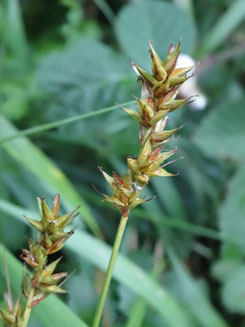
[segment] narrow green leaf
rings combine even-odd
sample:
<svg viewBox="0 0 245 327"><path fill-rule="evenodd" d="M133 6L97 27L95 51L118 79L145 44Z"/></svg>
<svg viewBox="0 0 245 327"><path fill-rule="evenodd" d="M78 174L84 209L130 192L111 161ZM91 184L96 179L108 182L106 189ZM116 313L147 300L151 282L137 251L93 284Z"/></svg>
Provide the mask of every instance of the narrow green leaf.
<svg viewBox="0 0 245 327"><path fill-rule="evenodd" d="M160 179L154 179L153 181L152 179L152 184L155 190L156 190L156 194L159 194L159 198L167 209L170 217L178 217L184 219L186 219L186 212L184 204L182 199L176 188L173 183L173 179L166 179L163 181Z"/></svg>
<svg viewBox="0 0 245 327"><path fill-rule="evenodd" d="M3 32L4 40L7 45L11 50L18 60L21 59L23 64L25 59L26 61L26 56L28 51L28 47L25 33L24 28L19 0L5 0L6 6L6 11L4 28Z"/></svg>
<svg viewBox="0 0 245 327"><path fill-rule="evenodd" d="M164 319L170 327L194 327L192 323L189 319L186 313L172 296L149 276L138 266L121 254L119 254L117 260L113 274L114 278L128 287L138 295L146 300ZM70 238L66 245L66 247L73 251L79 257L88 261L105 272L108 264L111 252L111 247L82 230L76 230L75 234ZM25 209L1 200L0 204L0 210L2 210L16 218L21 220L21 216ZM34 212L32 213L27 210L27 214L33 216L38 216ZM4 202L4 206L1 205ZM24 219L22 220L26 223Z"/></svg>
<svg viewBox="0 0 245 327"><path fill-rule="evenodd" d="M244 19L245 15L245 0L236 0L238 1L231 2L230 6L222 17L218 21L215 25L210 31L207 35L203 42L201 46L200 55L204 55L216 49L235 29L240 24L241 24Z"/></svg>
<svg viewBox="0 0 245 327"><path fill-rule="evenodd" d="M40 179L47 191L54 194L58 192L64 200L64 203L70 208L68 209L81 205L80 209L79 209L83 219L95 234L99 234L99 228L97 223L84 200L75 190L70 182L59 168L37 147L32 142L26 138L22 138L14 140L2 145L2 148L13 158L27 169L33 174ZM9 135L16 134L18 130L4 116L0 115L0 136L4 137L8 137Z"/></svg>
<svg viewBox="0 0 245 327"><path fill-rule="evenodd" d="M130 316L125 327L140 327L143 323L144 320L147 307L147 304L145 300L141 298L140 298L136 300L136 301L133 305Z"/></svg>
<svg viewBox="0 0 245 327"><path fill-rule="evenodd" d="M146 313L147 307L147 302L142 298L138 298L133 305L131 311L130 309L130 314L127 322L125 327L139 327L143 324ZM154 280L157 280L158 278L161 274L162 273L165 266L164 264L164 260L158 260L161 258L154 258L156 259L154 263L153 269L151 275Z"/></svg>
<svg viewBox="0 0 245 327"><path fill-rule="evenodd" d="M83 114L63 119L48 123L28 128L18 132L11 135L0 138L0 145L11 140L21 137L28 136L39 133L64 125L68 124L99 115L115 110L119 108L118 105L114 105L109 107ZM129 105L135 103L135 101L131 101L127 102L122 104L123 105Z"/></svg>
<svg viewBox="0 0 245 327"><path fill-rule="evenodd" d="M195 280L191 276L182 264L173 249L170 248L169 243L166 248L170 257L173 267L182 287L182 294L190 310L201 326L206 327L228 327L227 323L223 319L213 306L207 296L198 286Z"/></svg>
<svg viewBox="0 0 245 327"><path fill-rule="evenodd" d="M93 0L94 2L98 7L110 23L112 24L114 23L115 15L111 8L110 7L105 0Z"/></svg>
<svg viewBox="0 0 245 327"><path fill-rule="evenodd" d="M69 309L67 305L63 302L55 295L51 295L37 306L34 308L33 312L42 322L44 327L66 327L68 323L74 326L79 327L88 327L78 316ZM7 262L8 270L10 277L11 287L13 292L16 297L19 295L22 277L24 266L6 249L3 246L0 242L0 259L3 263L3 254L5 250ZM5 275L4 270L1 264L0 277L1 283L5 284Z"/></svg>

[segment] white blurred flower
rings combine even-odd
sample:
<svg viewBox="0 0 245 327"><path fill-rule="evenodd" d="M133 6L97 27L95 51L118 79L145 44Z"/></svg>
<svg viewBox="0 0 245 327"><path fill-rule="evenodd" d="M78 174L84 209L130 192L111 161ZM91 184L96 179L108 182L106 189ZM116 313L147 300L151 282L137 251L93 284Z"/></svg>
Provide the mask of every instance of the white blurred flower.
<svg viewBox="0 0 245 327"><path fill-rule="evenodd" d="M194 73L194 76L189 79L184 83L180 86L179 93L181 97L187 98L193 95L194 94L198 95L198 96L195 101L193 101L190 105L193 109L201 110L205 109L206 106L208 101L207 102L207 97L199 90L197 81L197 77ZM180 54L177 63L176 68L182 68L196 65L196 63L194 59L190 56L186 54ZM196 68L193 68L186 76L191 75L195 72Z"/></svg>

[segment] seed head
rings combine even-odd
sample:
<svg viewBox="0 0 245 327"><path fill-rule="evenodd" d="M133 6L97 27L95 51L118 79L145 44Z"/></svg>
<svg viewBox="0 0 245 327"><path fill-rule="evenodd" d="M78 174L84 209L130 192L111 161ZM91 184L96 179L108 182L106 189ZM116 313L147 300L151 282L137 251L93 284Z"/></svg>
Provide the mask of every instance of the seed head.
<svg viewBox="0 0 245 327"><path fill-rule="evenodd" d="M55 197L53 209L51 210L48 206L44 198L40 199L39 197L38 200L39 208L41 216L41 220L39 221L29 218L25 216L26 220L32 225L40 235L40 240L39 244L46 250L48 254L54 253L60 250L64 245L67 240L74 232L73 230L66 232L64 230L76 217L78 215L77 211L79 208L79 206L72 211L59 217L60 197L58 194Z"/></svg>
<svg viewBox="0 0 245 327"><path fill-rule="evenodd" d="M142 90L140 99L136 98L138 106L138 111L122 107L131 117L139 123L139 131L140 151L137 158L127 157L128 172L121 178L116 172L111 177L101 169L101 171L109 184L112 192L111 196L103 194L105 200L111 203L122 213L128 213L133 208L147 200L140 197L141 191L148 183L151 177L165 176L174 176L174 174L167 172L164 168L175 160L165 162L176 153L176 150L162 150L167 143L172 135L183 126L170 130L165 130L166 125L168 118L168 114L182 107L191 101L193 97L184 99L176 99L180 86L193 75L188 74L193 68L193 66L181 68L176 66L180 51L181 40L175 48L173 44L170 45L166 58L162 61L150 41L150 51L152 71L153 72L149 73L134 63L132 63L133 68L137 75L141 85Z"/></svg>

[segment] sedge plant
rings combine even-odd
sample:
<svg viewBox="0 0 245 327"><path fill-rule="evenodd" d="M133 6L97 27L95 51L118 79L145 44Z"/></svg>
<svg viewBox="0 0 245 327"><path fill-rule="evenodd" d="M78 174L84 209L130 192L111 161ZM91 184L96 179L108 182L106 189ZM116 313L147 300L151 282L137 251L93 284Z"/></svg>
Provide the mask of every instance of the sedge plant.
<svg viewBox="0 0 245 327"><path fill-rule="evenodd" d="M66 291L61 287L67 277L67 272L54 273L55 270L62 257L50 263L50 255L62 249L65 243L74 232L74 230L65 233L64 229L76 218L78 208L64 215L59 216L60 198L58 194L55 196L53 209L50 209L44 199L38 198L38 201L41 220L39 221L26 217L26 219L37 232L35 240L28 239L29 249L22 249L22 253L20 256L27 266L22 277L22 291L16 302L13 301L8 275L6 272L7 278L8 290L5 294L6 309L0 309L0 319L5 327L27 327L32 309L51 294L66 293ZM23 307L22 297L27 298Z"/></svg>
<svg viewBox="0 0 245 327"><path fill-rule="evenodd" d="M166 177L175 175L166 171L165 167L176 160L167 160L175 154L177 150L166 150L165 147L174 133L182 127L169 130L165 129L169 113L193 101L193 97L184 99L176 99L180 86L191 77L190 71L195 67L176 68L177 61L180 53L180 40L176 47L170 45L166 58L162 61L150 42L150 51L152 67L152 74L147 72L134 63L131 63L141 85L141 97L136 99L138 106L138 111L120 107L139 123L139 141L140 147L138 157L134 158L130 156L126 157L128 169L125 175L121 176L115 172L110 176L100 168L111 189L112 195L103 194L105 200L113 205L120 212L121 216L105 278L103 287L95 314L92 327L99 327L112 276L113 270L130 213L132 209L147 201L141 194L152 177ZM43 198L38 200L41 221L25 217L37 233L35 240L28 239L29 248L22 250L21 258L27 266L24 272L22 280L22 291L16 302L14 303L7 272L7 280L8 290L5 294L6 309L0 309L0 319L5 327L27 327L30 317L32 308L53 293L66 293L62 286L67 276L66 272L53 273L61 259L50 262L50 255L62 249L65 243L74 232L74 230L65 233L64 229L76 218L78 208L64 215L59 216L60 196L56 195L54 201L54 207L50 209ZM25 297L26 301L21 300Z"/></svg>
<svg viewBox="0 0 245 327"><path fill-rule="evenodd" d="M175 48L173 44L170 45L166 58L162 61L154 49L150 41L150 52L152 68L152 75L138 66L134 63L132 63L133 68L137 75L141 85L141 97L136 99L138 106L138 111L120 107L139 123L139 140L140 148L138 157L134 158L130 156L127 157L128 172L122 177L114 171L111 176L100 168L101 171L109 185L112 193L110 196L103 193L104 200L110 203L117 208L121 215L119 226L116 235L103 287L95 314L93 323L93 327L99 327L104 306L110 285L113 270L130 212L134 208L148 200L141 196L142 191L149 182L152 177L162 177L173 176L175 175L166 171L165 167L174 161L166 161L176 153L176 150L165 150L165 147L169 141L171 136L181 127L170 130L165 129L168 118L168 114L176 110L193 101L193 97L184 99L176 99L180 86L193 75L189 74L194 67L176 68L177 61L180 53L181 40Z"/></svg>

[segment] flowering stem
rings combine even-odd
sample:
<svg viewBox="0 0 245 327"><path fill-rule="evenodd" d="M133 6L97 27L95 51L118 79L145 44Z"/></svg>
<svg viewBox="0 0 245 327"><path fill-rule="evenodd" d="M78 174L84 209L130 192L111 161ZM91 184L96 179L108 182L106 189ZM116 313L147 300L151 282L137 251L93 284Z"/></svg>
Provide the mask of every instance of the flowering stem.
<svg viewBox="0 0 245 327"><path fill-rule="evenodd" d="M26 327L29 321L30 316L32 308L32 302L34 295L35 289L33 288L31 288L28 298L24 314L23 320L22 327Z"/></svg>
<svg viewBox="0 0 245 327"><path fill-rule="evenodd" d="M96 327L98 327L100 323L101 318L105 302L108 292L112 276L113 269L116 261L117 256L120 246L125 229L127 223L128 217L129 216L122 216L120 222L115 239L112 252L111 255L109 264L107 269L103 288L99 301L94 318L93 325L91 326Z"/></svg>

